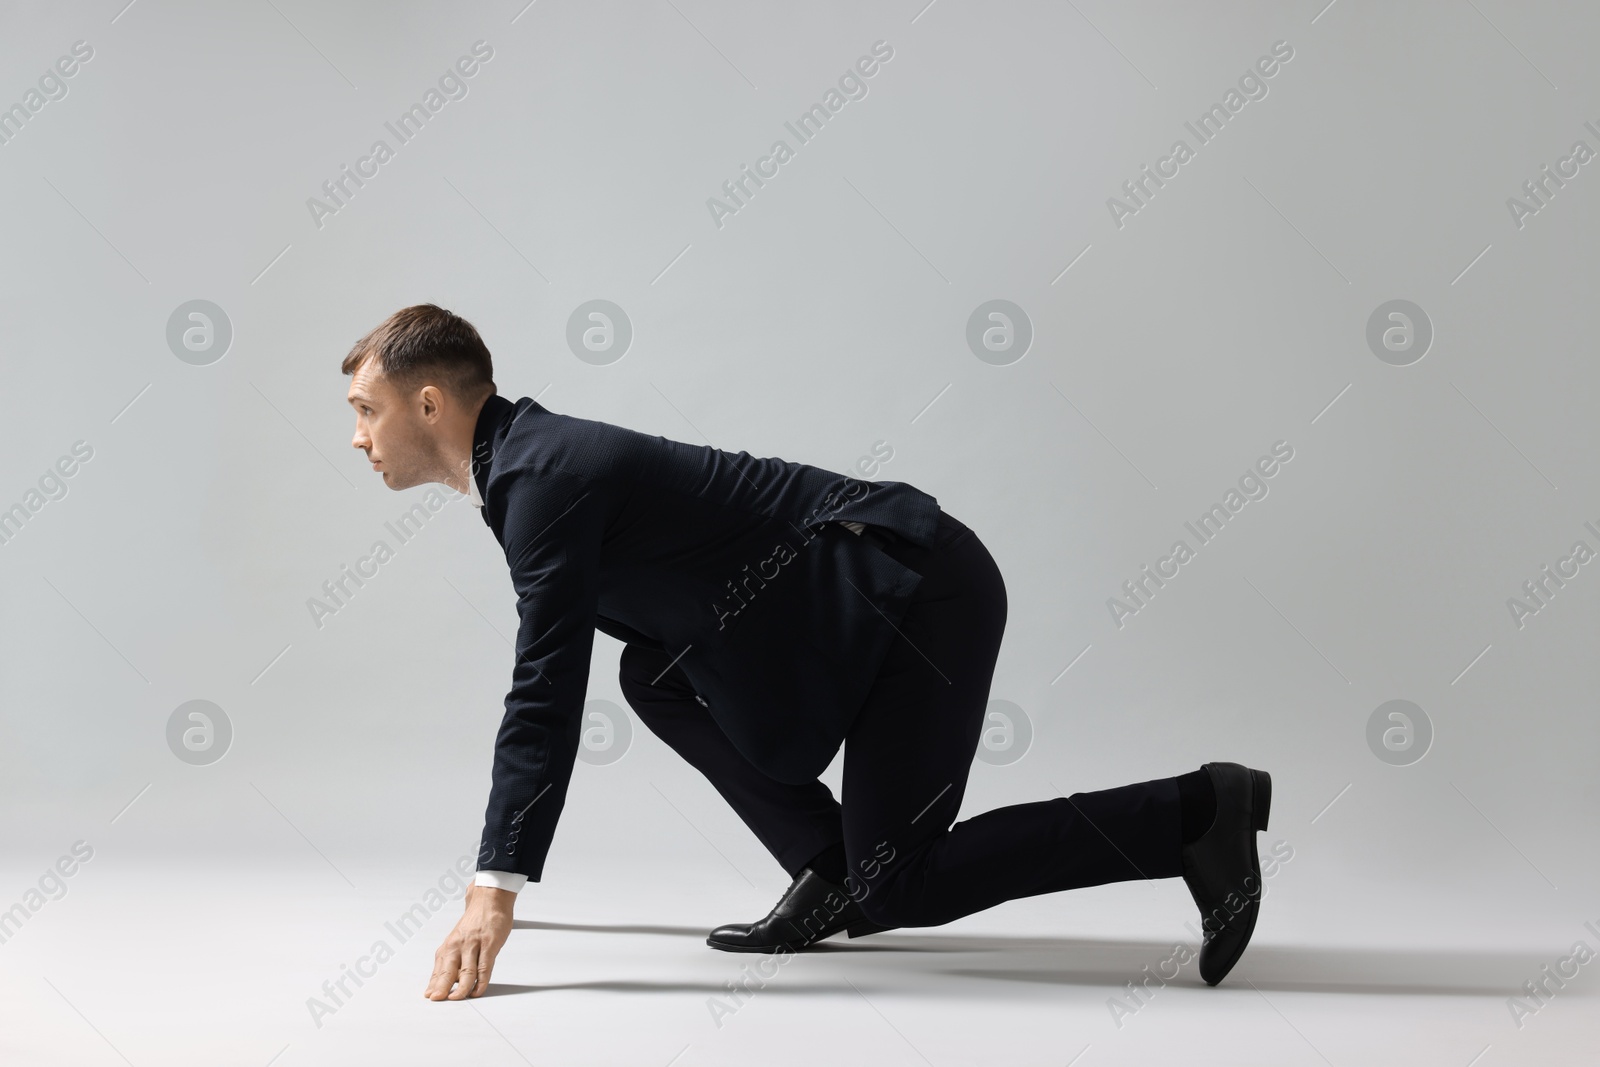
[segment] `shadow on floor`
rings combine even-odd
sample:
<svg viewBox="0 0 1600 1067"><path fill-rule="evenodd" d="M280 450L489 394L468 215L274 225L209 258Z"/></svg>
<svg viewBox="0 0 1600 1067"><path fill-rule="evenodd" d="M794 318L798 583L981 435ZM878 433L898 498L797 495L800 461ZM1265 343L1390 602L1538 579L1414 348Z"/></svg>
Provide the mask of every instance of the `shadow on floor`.
<svg viewBox="0 0 1600 1067"><path fill-rule="evenodd" d="M575 932L659 935L691 937L703 942L706 937L710 927L698 926L681 926L630 924L583 924L518 920L513 921L513 930L530 929Z"/></svg>
<svg viewBox="0 0 1600 1067"><path fill-rule="evenodd" d="M1174 942L1097 940L1045 937L888 932L861 939L835 938L805 951L810 958L860 956L850 967L861 969L850 977L875 985L894 974L940 974L986 982L1122 988L1129 981L1139 981L1147 964L1155 974L1171 973ZM1358 994L1504 997L1522 994L1520 986L1560 952L1305 947L1253 944L1219 989ZM710 982L591 981L549 986L491 985L487 996L568 988L620 992L701 992L727 994L725 984ZM703 941L708 929L698 926L578 924L518 920L515 929L677 936ZM765 988L796 994L851 993L852 985L842 976L832 981L770 981ZM1204 989L1192 958L1167 985ZM752 954L718 954L726 956L732 973L762 957Z"/></svg>

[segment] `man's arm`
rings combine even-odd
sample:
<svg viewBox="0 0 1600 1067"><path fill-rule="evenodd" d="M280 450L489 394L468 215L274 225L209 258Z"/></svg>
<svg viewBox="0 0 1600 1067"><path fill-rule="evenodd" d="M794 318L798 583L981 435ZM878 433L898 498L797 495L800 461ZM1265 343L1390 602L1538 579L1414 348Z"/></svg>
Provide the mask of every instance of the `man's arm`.
<svg viewBox="0 0 1600 1067"><path fill-rule="evenodd" d="M563 804L578 748L599 600L599 551L605 518L598 493L574 476L558 471L518 470L506 478L503 540L520 616L511 686L495 744L491 784L479 854L479 869L518 873L538 882Z"/></svg>
<svg viewBox="0 0 1600 1067"><path fill-rule="evenodd" d="M605 519L599 495L574 476L559 472L522 470L507 476L503 543L517 595L520 620L512 682L494 752L492 782L479 854L480 871L468 891L465 914L437 951L434 971L424 995L435 1000L479 996L487 989L494 961L510 932L516 892L526 881L539 879L575 762L598 608L599 547Z"/></svg>

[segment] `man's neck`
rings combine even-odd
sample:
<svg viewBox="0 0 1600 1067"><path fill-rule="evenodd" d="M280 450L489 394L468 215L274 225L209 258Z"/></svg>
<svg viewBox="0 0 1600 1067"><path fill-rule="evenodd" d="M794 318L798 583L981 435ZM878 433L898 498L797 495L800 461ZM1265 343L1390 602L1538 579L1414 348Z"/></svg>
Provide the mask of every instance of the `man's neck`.
<svg viewBox="0 0 1600 1067"><path fill-rule="evenodd" d="M472 453L478 420L489 397L485 397L471 408L471 414L459 423L452 434L452 438L445 447L446 475L438 479L462 494L469 494L469 483L472 476Z"/></svg>

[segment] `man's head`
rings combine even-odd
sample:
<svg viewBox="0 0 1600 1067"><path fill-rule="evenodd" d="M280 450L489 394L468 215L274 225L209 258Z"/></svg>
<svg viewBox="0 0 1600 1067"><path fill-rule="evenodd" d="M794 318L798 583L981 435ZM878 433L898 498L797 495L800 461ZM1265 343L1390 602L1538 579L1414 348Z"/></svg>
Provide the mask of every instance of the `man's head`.
<svg viewBox="0 0 1600 1067"><path fill-rule="evenodd" d="M344 359L340 370L353 378L347 398L356 413L356 430L352 444L366 453L391 489L399 490L428 482L452 482L452 468L469 459L477 416L485 400L496 392L490 354L473 325L436 305L422 304L399 310L358 341Z"/></svg>

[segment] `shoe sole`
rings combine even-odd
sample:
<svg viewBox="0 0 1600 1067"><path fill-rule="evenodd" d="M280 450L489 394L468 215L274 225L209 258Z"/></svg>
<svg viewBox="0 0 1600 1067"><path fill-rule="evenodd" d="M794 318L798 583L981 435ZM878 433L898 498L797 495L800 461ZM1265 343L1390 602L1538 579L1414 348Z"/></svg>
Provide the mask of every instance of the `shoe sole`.
<svg viewBox="0 0 1600 1067"><path fill-rule="evenodd" d="M708 937L705 943L710 947L727 952L750 953L765 953L774 952L785 946L775 945L758 946L754 945L738 945L716 941ZM789 951L795 951L791 947Z"/></svg>
<svg viewBox="0 0 1600 1067"><path fill-rule="evenodd" d="M1254 834L1268 829L1272 792L1271 777L1268 772L1250 769L1252 794L1251 809L1251 853L1256 880L1263 893L1265 886L1261 885L1259 857ZM1215 986L1223 980L1242 956L1252 937L1259 911L1260 899L1258 894L1254 908L1250 908L1248 922L1237 950L1215 978L1207 981L1208 985Z"/></svg>

